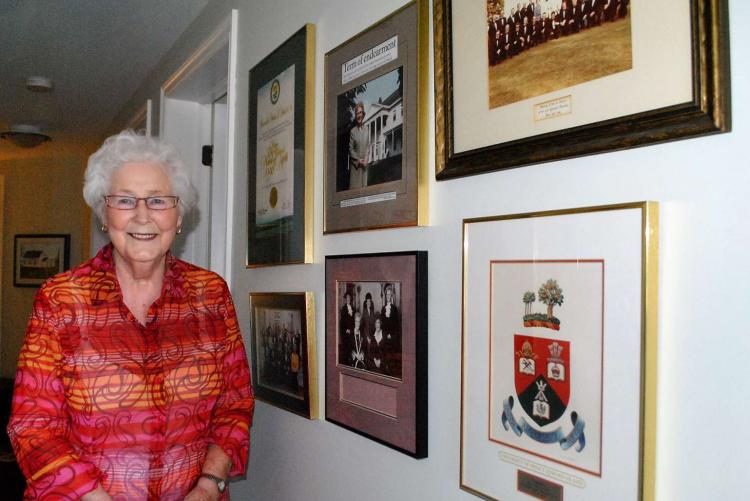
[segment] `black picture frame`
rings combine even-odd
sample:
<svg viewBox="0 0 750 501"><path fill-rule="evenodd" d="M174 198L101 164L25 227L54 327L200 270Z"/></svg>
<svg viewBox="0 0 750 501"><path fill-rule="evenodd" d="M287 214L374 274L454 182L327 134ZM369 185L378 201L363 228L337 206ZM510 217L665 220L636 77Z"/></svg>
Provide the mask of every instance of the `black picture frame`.
<svg viewBox="0 0 750 501"><path fill-rule="evenodd" d="M313 222L312 208L313 200L315 45L315 25L308 23L249 71L248 138L248 234L246 268L312 262ZM263 171L286 171L286 178L280 179L268 174L259 187L259 141L263 141ZM260 99L264 101L267 116L259 117ZM293 99L293 109L288 111L284 105ZM286 75L288 80L279 85L281 75ZM278 123L266 123L272 115ZM258 216L264 211L272 212L270 216ZM286 93L292 81L292 94ZM273 105L265 104L267 98ZM259 122L266 130L260 130ZM283 168L290 163L291 169ZM289 133L294 136L290 142Z"/></svg>
<svg viewBox="0 0 750 501"><path fill-rule="evenodd" d="M325 352L326 376L326 420L417 459L426 458L428 454L428 399L427 395L428 359L427 314L427 251L404 251L398 252L326 256L326 348ZM381 328L390 315L390 324L396 326L397 338L383 327L379 335L374 331L365 333L360 321L361 352L367 354L358 359L374 360L381 355L385 365L359 366L342 362L347 353L341 348L345 333L341 329L344 323L338 314L347 310L337 291L353 292L358 286L360 290L351 308L367 300L367 290L385 292L377 303L377 292L371 294L375 311L380 311ZM398 283L398 296L386 300L387 288L394 290ZM398 360L398 370L387 370L389 361ZM377 344L382 342L384 349L380 353Z"/></svg>
<svg viewBox="0 0 750 501"><path fill-rule="evenodd" d="M24 287L35 288L42 284L49 278L68 269L70 265L70 234L16 234L14 240L14 278L13 282L15 287Z"/></svg>

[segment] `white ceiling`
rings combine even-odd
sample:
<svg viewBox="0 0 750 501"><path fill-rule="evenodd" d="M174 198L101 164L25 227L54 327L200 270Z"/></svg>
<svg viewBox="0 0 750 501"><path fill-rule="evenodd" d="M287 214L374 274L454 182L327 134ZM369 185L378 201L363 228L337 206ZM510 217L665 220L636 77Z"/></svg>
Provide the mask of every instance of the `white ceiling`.
<svg viewBox="0 0 750 501"><path fill-rule="evenodd" d="M29 123L41 126L59 147L67 143L81 144L99 140L107 126L158 62L205 6L209 0L0 0L0 131L6 130L14 123ZM54 81L54 91L46 94L32 93L25 88L26 77L37 75L48 77ZM14 148L6 139L0 142L0 151Z"/></svg>

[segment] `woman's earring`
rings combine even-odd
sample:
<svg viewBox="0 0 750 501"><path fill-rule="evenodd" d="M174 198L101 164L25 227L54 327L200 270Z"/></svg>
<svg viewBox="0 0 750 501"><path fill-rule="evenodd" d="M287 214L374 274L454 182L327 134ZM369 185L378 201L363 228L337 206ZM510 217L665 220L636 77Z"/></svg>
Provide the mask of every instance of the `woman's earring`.
<svg viewBox="0 0 750 501"><path fill-rule="evenodd" d="M102 224L100 228L102 232L105 232L105 234L108 230L108 228L106 224Z"/></svg>
<svg viewBox="0 0 750 501"><path fill-rule="evenodd" d="M177 232L177 234L181 234L182 230L182 227L178 227L176 234Z"/></svg>

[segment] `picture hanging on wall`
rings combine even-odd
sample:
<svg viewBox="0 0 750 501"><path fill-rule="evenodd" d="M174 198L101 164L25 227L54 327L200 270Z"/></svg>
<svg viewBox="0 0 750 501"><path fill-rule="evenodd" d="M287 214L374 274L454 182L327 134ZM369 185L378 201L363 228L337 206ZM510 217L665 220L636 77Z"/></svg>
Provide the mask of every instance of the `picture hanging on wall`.
<svg viewBox="0 0 750 501"><path fill-rule="evenodd" d="M68 269L70 265L70 234L16 234L15 238L14 255L14 287L37 287L45 282L49 278Z"/></svg>
<svg viewBox="0 0 750 501"><path fill-rule="evenodd" d="M289 293L270 293L252 292L250 296L251 326L251 359L252 377L255 395L258 399L310 419L318 419L318 404L316 347L313 294L309 292Z"/></svg>
<svg viewBox="0 0 750 501"><path fill-rule="evenodd" d="M427 458L427 253L422 251L392 253L326 256L326 419L416 458Z"/></svg>
<svg viewBox="0 0 750 501"><path fill-rule="evenodd" d="M654 493L657 309L658 206L653 201L625 204L464 220L461 442L461 488L486 499L510 501L535 497L542 500L611 499L613 491L619 493L618 499L653 500Z"/></svg>
<svg viewBox="0 0 750 501"><path fill-rule="evenodd" d="M248 221L247 267L312 262L313 228L313 169L315 58L315 26L307 24L249 71Z"/></svg>
<svg viewBox="0 0 750 501"><path fill-rule="evenodd" d="M436 174L439 180L731 130L729 58L728 10L727 0L668 0L657 2L642 0L539 0L532 3L501 0L434 0Z"/></svg>
<svg viewBox="0 0 750 501"><path fill-rule="evenodd" d="M428 110L431 93L428 84L429 38L429 0L418 0L412 2L329 52L325 55L325 200L324 233L330 233L427 224L428 180Z"/></svg>

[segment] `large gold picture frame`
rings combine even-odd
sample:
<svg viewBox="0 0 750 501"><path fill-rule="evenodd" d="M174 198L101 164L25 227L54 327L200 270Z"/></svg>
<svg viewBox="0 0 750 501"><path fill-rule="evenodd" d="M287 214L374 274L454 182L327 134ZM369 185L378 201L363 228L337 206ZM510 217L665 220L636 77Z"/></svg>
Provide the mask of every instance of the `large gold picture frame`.
<svg viewBox="0 0 750 501"><path fill-rule="evenodd" d="M654 500L655 463L658 260L658 205L654 201L470 219L463 222L463 289L460 488L485 499L509 501L528 499L529 495L545 500L606 499Z"/></svg>
<svg viewBox="0 0 750 501"><path fill-rule="evenodd" d="M617 23L603 22L598 26L543 43L534 42L510 61L488 67L488 38L501 1L434 0L436 178L440 180L720 132L731 130L728 12L727 0L667 0L657 3L644 0L630 0L625 14L632 27L627 27L625 43L632 55L631 67L613 74L582 79L568 86L547 82L549 90L495 107L488 97L496 75L517 72L528 75L529 86L561 66L560 80L589 59L590 36L599 35ZM549 68L538 75L530 67ZM550 4L560 5L560 0L550 0ZM664 42L665 33L669 33L669 43Z"/></svg>
<svg viewBox="0 0 750 501"><path fill-rule="evenodd" d="M325 159L324 234L428 224L429 148L429 102L432 96L429 85L429 0L414 0L328 52L325 57ZM356 117L358 106L365 115L360 123Z"/></svg>

